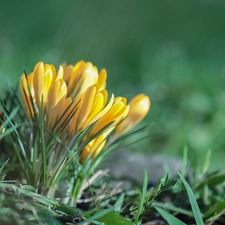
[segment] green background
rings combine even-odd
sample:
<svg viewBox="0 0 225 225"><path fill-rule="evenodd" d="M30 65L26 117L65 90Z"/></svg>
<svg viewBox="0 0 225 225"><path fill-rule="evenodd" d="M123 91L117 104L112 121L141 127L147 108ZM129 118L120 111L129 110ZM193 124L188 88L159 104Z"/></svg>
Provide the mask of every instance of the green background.
<svg viewBox="0 0 225 225"><path fill-rule="evenodd" d="M152 124L148 130L148 135L153 136L134 148L139 151L150 153L156 152L161 154L182 156L184 145L188 147L189 157L193 163L200 164L210 148L212 150L213 168L223 169L225 145L225 15L225 2L216 0L208 1L159 1L147 1L123 0L119 1L101 0L78 1L74 0L27 1L7 1L3 0L0 5L0 86L6 88L9 79L13 84L18 83L24 67L29 74L38 61L52 63L57 66L62 63L74 64L80 60L90 61L100 69L106 68L108 75L108 90L116 95L121 95L129 98L141 92L150 96L152 105L150 113L141 125Z"/></svg>

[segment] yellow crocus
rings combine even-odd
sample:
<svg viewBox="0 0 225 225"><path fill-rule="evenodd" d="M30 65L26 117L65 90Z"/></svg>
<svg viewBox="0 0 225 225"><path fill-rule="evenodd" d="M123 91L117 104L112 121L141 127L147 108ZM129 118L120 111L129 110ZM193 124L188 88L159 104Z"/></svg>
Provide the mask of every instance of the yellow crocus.
<svg viewBox="0 0 225 225"><path fill-rule="evenodd" d="M114 98L113 94L109 102L107 102L108 100L108 94L106 90L103 90L99 91L98 86L99 85L93 85L88 88L84 92L80 97L76 107L76 111L71 124L71 135L74 135L75 133L80 131L86 128L98 120L105 114L109 111L113 104Z"/></svg>
<svg viewBox="0 0 225 225"><path fill-rule="evenodd" d="M63 79L58 79L60 80L56 80L52 85L49 91L48 96L46 107L46 114L47 126L50 128L52 128L56 123L59 119L60 117L67 108L70 103L71 105L72 100L71 98L67 99L66 98L67 92L67 88L66 84Z"/></svg>
<svg viewBox="0 0 225 225"><path fill-rule="evenodd" d="M90 155L93 160L103 149L106 143L106 140L108 133L103 133L96 138L92 139L84 148L81 152L80 157L80 163L83 163L88 156Z"/></svg>
<svg viewBox="0 0 225 225"><path fill-rule="evenodd" d="M67 84L68 88L68 94L73 98L79 98L80 95L89 87L95 84L98 84L98 88L99 90L103 90L105 88L106 84L106 80L107 76L105 68L104 70L103 68L99 74L96 66L89 62L79 61L73 68L71 65L67 66L63 65L64 71L64 79Z"/></svg>
<svg viewBox="0 0 225 225"><path fill-rule="evenodd" d="M32 73L28 76L27 76L24 74L21 76L20 87L21 92L23 101L25 106L26 112L28 117L31 118L34 116L34 105L32 104L32 100L34 103L34 96L33 79L33 73Z"/></svg>
<svg viewBox="0 0 225 225"><path fill-rule="evenodd" d="M90 130L86 137L90 139L100 131L103 133L110 132L114 129L116 135L126 133L144 118L150 109L150 99L146 95L141 94L132 99L128 105L126 98L120 97L114 98L113 94L108 101L108 91L105 89L107 76L105 69L102 69L99 74L97 67L89 62L80 61L73 66L60 65L58 73L53 65L40 62L35 66L34 71L27 76L22 75L20 85L22 96L28 117L33 118L36 112L38 117L41 110L43 119L47 127L55 131L59 129L68 130L70 138L92 125Z"/></svg>
<svg viewBox="0 0 225 225"><path fill-rule="evenodd" d="M140 94L136 96L129 102L130 109L126 118L116 127L115 134L125 134L140 122L146 116L150 109L150 101L149 97L143 94Z"/></svg>
<svg viewBox="0 0 225 225"><path fill-rule="evenodd" d="M94 124L89 136L91 136L97 133L101 130L108 125L110 126L103 132L106 132L106 130L110 129L113 127L117 126L117 124L121 122L127 115L129 111L129 105L128 107L126 98L120 97L116 97L118 98L115 98L114 102L110 109Z"/></svg>
<svg viewBox="0 0 225 225"><path fill-rule="evenodd" d="M21 76L20 87L23 99L28 117L33 117L34 113L34 109L40 111L42 106L43 106L43 110L44 112L46 107L48 96L49 91L52 85L57 79L61 79L63 76L63 68L61 65L57 74L54 66L50 64L44 64L43 62L39 62L35 67L33 72L31 73L27 76L24 74ZM32 102L36 105L33 105L31 101L34 101Z"/></svg>
<svg viewBox="0 0 225 225"><path fill-rule="evenodd" d="M45 107L47 102L49 90L50 90L51 86L56 79L56 70L54 66L50 64L44 64L43 62L39 62L35 67L34 69L33 76L33 84L35 99L38 109L40 110L43 104L43 110Z"/></svg>

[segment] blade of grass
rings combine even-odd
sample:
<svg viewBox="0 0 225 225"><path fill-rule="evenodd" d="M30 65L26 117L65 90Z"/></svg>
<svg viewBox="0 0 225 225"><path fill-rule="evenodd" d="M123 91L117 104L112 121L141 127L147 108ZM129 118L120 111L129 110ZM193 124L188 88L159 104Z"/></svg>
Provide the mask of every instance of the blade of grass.
<svg viewBox="0 0 225 225"><path fill-rule="evenodd" d="M23 142L19 133L17 130L18 127L21 126L22 126L22 124L18 125L16 125L12 118L15 116L19 109L19 107L17 107L9 114L7 110L3 104L1 100L0 101L0 107L4 113L4 115L5 115L7 119L6 120L3 124L4 127L5 125L9 123L11 127L10 129L12 128L17 137L18 142L22 152L25 158L27 158L27 155L23 145ZM4 135L5 131L3 134ZM2 139L2 136L1 137Z"/></svg>
<svg viewBox="0 0 225 225"><path fill-rule="evenodd" d="M196 189L200 189L204 187L206 184L209 188L217 186L219 184L223 183L225 180L225 174L220 174L218 175L214 175L207 177L196 186Z"/></svg>
<svg viewBox="0 0 225 225"><path fill-rule="evenodd" d="M225 209L225 201L221 201L223 202L219 202L210 207L204 214L204 219L208 219L207 220L212 218L213 217L220 215L220 213L224 211Z"/></svg>
<svg viewBox="0 0 225 225"><path fill-rule="evenodd" d="M157 207L154 208L160 213L160 214L169 224L170 225L187 225L175 217L173 215L162 209Z"/></svg>
<svg viewBox="0 0 225 225"><path fill-rule="evenodd" d="M194 194L190 186L182 175L178 172L178 174L184 185L187 191L187 192L191 206L193 213L196 223L196 225L204 225L203 218L202 220L202 215L198 205Z"/></svg>
<svg viewBox="0 0 225 225"><path fill-rule="evenodd" d="M187 167L188 155L187 156L188 152L187 146L185 146L183 152L183 156L182 165L181 172L182 176L185 176L186 171Z"/></svg>
<svg viewBox="0 0 225 225"><path fill-rule="evenodd" d="M115 204L115 209L113 210L117 213L119 213L121 210L122 205L123 205L125 195L126 194L122 193L117 200Z"/></svg>
<svg viewBox="0 0 225 225"><path fill-rule="evenodd" d="M140 202L137 214L136 213L136 217L134 223L137 224L140 218L139 218L142 212L143 208L146 195L147 191L148 179L147 171L145 169L144 174L144 178L142 190Z"/></svg>
<svg viewBox="0 0 225 225"><path fill-rule="evenodd" d="M202 173L203 175L207 172L211 162L211 151L210 149L207 153L203 163L202 169Z"/></svg>
<svg viewBox="0 0 225 225"><path fill-rule="evenodd" d="M163 202L162 204L162 202L158 202L154 201L152 205L154 207L159 207L165 209L169 209L167 210L173 211L177 213L180 213L188 216L193 217L193 213L191 211L180 208L177 207L168 202L168 203Z"/></svg>
<svg viewBox="0 0 225 225"><path fill-rule="evenodd" d="M102 217L108 213L113 211L114 209L114 207L109 208L104 210L99 211L101 212L96 213L92 216L89 216L91 217L85 219L85 220L77 224L78 225L83 225L88 223L89 222L93 222L91 221L97 220L101 217ZM88 215L86 216L87 217L88 217Z"/></svg>
<svg viewBox="0 0 225 225"><path fill-rule="evenodd" d="M3 164L0 168L0 173L1 173L3 169L10 159L8 158Z"/></svg>
<svg viewBox="0 0 225 225"><path fill-rule="evenodd" d="M6 136L15 131L15 129L16 129L20 126L22 125L16 125L16 126L9 128L8 128L2 133L0 133L0 139L2 139Z"/></svg>
<svg viewBox="0 0 225 225"><path fill-rule="evenodd" d="M44 114L43 110L44 112L43 99L43 94L42 96L41 106L40 115L40 133L41 143L41 147L40 145L42 152L42 178L40 179L43 179L43 187L46 187L47 183L47 150L45 144L45 131ZM42 180L41 181L42 183Z"/></svg>
<svg viewBox="0 0 225 225"><path fill-rule="evenodd" d="M127 219L113 212L110 212L97 219L97 221L101 222L108 225L114 225L118 224L129 225L134 225L134 223Z"/></svg>

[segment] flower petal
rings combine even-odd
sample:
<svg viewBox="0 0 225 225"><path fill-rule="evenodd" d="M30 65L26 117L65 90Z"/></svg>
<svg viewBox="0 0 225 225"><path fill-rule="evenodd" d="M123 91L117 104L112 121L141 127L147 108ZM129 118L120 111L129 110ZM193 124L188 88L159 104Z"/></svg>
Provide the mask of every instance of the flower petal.
<svg viewBox="0 0 225 225"><path fill-rule="evenodd" d="M126 133L140 122L146 116L150 109L150 101L149 97L143 94L139 94L130 101L129 106L130 104L130 109L128 114L124 121L119 124L119 126L117 126L115 133L119 134L123 134Z"/></svg>
<svg viewBox="0 0 225 225"><path fill-rule="evenodd" d="M44 63L42 62L40 62L35 66L34 71L33 80L33 84L35 96L36 102L39 109L41 108L42 102L43 93L44 85Z"/></svg>
<svg viewBox="0 0 225 225"><path fill-rule="evenodd" d="M24 73L21 77L20 84L20 88L23 100L28 118L32 118L34 115L34 110L33 106L32 101L34 101L34 97L33 80L33 73L32 73L27 76Z"/></svg>

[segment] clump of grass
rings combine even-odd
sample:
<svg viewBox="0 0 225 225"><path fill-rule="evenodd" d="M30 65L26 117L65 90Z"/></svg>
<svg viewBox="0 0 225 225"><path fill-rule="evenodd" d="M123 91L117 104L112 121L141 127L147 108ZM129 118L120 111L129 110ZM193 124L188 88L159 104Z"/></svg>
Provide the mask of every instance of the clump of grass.
<svg viewBox="0 0 225 225"><path fill-rule="evenodd" d="M188 159L187 148L184 152L183 167L179 174L180 181L170 179L168 174L161 178L155 187L149 186L147 172L143 170L144 176L143 184L140 188L134 185L132 190L125 191L114 185L113 180L107 177L107 170L98 170L99 166L111 152L122 148L131 142L131 137L147 128L145 127L129 133L129 131L145 117L150 108L150 100L145 94L136 95L128 104L125 97L111 97L109 100L106 88L106 71L102 70L99 74L96 66L82 61L74 66L61 65L57 73L54 66L40 62L28 76L25 71L21 78L20 89L22 100L19 96L18 91L13 88L6 91L6 97L1 99L0 112L0 147L1 151L0 180L0 224L7 224L102 224L113 225L117 224L134 225L143 224L150 220L158 219L172 225L176 224L181 225L195 222L197 225L210 224L224 219L225 204L223 198L223 186L225 175L217 171L213 173L209 171L210 159L210 152L206 156L202 167L195 172L187 172Z"/></svg>

